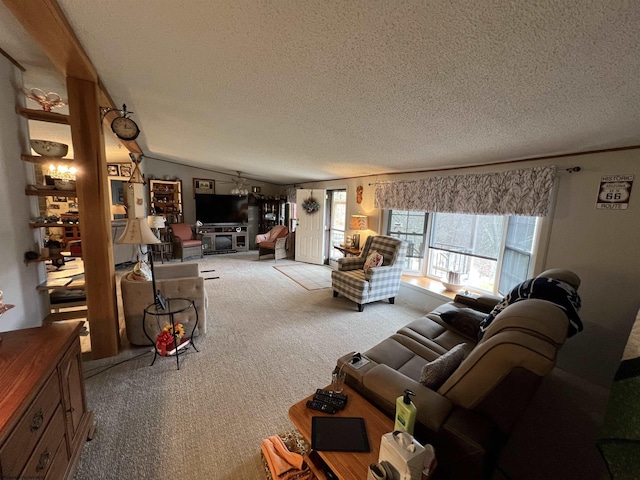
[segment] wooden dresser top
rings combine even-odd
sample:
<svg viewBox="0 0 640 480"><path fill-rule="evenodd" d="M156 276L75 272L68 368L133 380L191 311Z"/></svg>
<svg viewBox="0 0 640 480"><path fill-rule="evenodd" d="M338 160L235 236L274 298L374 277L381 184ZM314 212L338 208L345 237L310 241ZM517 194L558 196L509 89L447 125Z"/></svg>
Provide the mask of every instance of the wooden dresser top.
<svg viewBox="0 0 640 480"><path fill-rule="evenodd" d="M0 333L2 340L0 344L0 409L0 439L4 438L11 430L16 422L24 412L49 376L56 368L66 351L77 338L83 323L82 321L60 323L39 327Z"/></svg>

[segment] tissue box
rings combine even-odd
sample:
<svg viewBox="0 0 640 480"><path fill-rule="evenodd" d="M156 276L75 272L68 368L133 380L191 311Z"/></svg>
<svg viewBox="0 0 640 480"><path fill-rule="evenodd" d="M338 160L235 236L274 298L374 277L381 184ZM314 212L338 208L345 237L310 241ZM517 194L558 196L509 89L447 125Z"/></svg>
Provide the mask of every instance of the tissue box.
<svg viewBox="0 0 640 480"><path fill-rule="evenodd" d="M392 468L394 475L394 480L421 480L425 462L426 449L409 434L406 432L395 431L382 435L378 462L387 461Z"/></svg>

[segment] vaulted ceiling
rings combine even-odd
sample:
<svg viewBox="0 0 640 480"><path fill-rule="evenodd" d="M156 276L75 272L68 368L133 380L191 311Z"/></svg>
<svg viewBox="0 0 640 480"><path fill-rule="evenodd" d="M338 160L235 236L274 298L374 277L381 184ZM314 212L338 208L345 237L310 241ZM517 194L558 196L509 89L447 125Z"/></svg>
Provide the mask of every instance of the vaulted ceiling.
<svg viewBox="0 0 640 480"><path fill-rule="evenodd" d="M285 184L306 181L477 164L620 147L640 145L640 2L597 0L587 2L539 1L387 1L345 2L341 0L311 1L183 1L170 0L89 2L85 0L57 0L116 105L126 104L142 131L137 141L146 155L219 171L240 172L249 177ZM25 80L46 82L50 66L2 6L0 25L0 47L26 67ZM52 86L32 83L25 86L51 90Z"/></svg>

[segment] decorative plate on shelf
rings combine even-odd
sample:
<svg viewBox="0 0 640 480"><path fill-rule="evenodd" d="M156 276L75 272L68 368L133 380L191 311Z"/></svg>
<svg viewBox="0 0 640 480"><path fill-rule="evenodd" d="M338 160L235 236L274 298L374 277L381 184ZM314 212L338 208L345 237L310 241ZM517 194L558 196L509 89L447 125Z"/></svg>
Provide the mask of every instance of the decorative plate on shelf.
<svg viewBox="0 0 640 480"><path fill-rule="evenodd" d="M40 89L36 88L32 88L32 89L28 91L24 91L26 97L40 104L44 111L50 112L52 108L57 108L66 105L66 101L61 98L60 95L54 92L49 92L47 93Z"/></svg>

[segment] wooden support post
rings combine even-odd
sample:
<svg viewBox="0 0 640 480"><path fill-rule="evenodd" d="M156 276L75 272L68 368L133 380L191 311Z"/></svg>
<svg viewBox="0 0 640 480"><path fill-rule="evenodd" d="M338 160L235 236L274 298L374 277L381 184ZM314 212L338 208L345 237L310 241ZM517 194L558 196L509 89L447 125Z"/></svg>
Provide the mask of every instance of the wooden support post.
<svg viewBox="0 0 640 480"><path fill-rule="evenodd" d="M76 186L80 219L82 224L82 248L85 267L85 284L92 353L94 359L117 355L120 343L116 295L115 272L112 245L108 194L109 190L104 144L98 99L100 94L97 83L91 81L67 77L67 90L74 155L74 160L78 170Z"/></svg>

